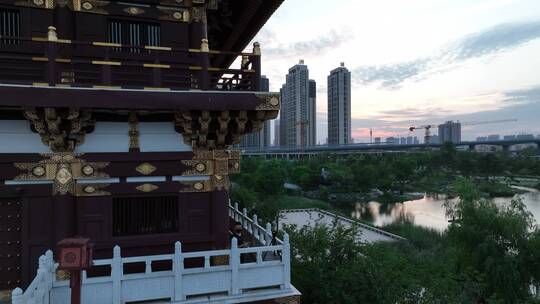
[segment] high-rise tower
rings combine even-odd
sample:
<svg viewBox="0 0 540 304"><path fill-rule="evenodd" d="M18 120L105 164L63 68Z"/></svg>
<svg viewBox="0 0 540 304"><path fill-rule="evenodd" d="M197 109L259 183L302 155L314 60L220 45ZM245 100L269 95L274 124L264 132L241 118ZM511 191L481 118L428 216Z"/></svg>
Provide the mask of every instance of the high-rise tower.
<svg viewBox="0 0 540 304"><path fill-rule="evenodd" d="M351 142L351 73L341 62L341 66L331 71L328 77L328 144L332 145L341 144L347 144Z"/></svg>
<svg viewBox="0 0 540 304"><path fill-rule="evenodd" d="M315 145L316 141L316 116L315 81L309 81L309 70L302 59L298 64L290 68L286 78L286 82L282 87L281 91L282 103L280 122L280 138L282 146L306 146Z"/></svg>

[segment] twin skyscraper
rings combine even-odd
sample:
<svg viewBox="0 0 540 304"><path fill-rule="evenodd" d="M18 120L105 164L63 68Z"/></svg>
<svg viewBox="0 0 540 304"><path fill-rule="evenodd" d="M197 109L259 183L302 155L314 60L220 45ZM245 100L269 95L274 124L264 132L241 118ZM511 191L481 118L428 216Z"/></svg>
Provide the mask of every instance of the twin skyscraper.
<svg viewBox="0 0 540 304"><path fill-rule="evenodd" d="M276 145L283 146L312 146L317 144L317 90L315 80L309 79L309 68L301 59L300 62L289 69L286 80L281 89L281 109L279 123L279 135L276 135ZM328 136L327 141L328 145L348 144L352 142L351 135L351 74L342 62L339 67L331 71L327 79L328 113Z"/></svg>
<svg viewBox="0 0 540 304"><path fill-rule="evenodd" d="M281 99L281 105L280 118L274 121L274 145L284 147L313 146L318 144L317 135L317 88L315 80L309 78L309 68L302 59L299 63L290 68L286 77L286 81L280 89ZM339 67L331 71L327 78L328 116L328 131L327 144L332 145L348 144L352 143L351 128L351 73L342 62ZM246 136L240 146L248 148L264 148L270 146L270 124L266 123L260 132ZM268 88L268 80L263 77L265 84L260 87Z"/></svg>

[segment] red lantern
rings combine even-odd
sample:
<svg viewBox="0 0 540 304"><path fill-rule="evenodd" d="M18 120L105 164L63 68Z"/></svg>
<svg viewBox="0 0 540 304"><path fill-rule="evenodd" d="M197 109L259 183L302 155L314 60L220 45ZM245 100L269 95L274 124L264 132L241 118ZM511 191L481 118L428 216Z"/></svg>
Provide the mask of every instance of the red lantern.
<svg viewBox="0 0 540 304"><path fill-rule="evenodd" d="M81 271L89 269L92 265L92 250L93 244L91 244L89 239L80 237L62 239L57 245L57 253L60 270L68 270L70 273L71 304L80 304L81 286Z"/></svg>
<svg viewBox="0 0 540 304"><path fill-rule="evenodd" d="M61 240L57 245L58 251L59 265L59 269L64 270L86 270L90 268L92 263L92 246L89 239L78 237Z"/></svg>

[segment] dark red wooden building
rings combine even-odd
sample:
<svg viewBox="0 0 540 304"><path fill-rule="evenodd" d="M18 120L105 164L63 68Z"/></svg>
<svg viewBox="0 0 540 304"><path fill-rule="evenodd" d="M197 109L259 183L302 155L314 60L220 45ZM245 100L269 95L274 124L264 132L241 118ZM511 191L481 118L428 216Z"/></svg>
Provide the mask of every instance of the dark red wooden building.
<svg viewBox="0 0 540 304"><path fill-rule="evenodd" d="M79 235L90 238L95 244L94 258L111 258L113 245L122 246L122 255L132 256L173 252L174 241L181 241L184 251L223 249L229 245L228 176L240 171L240 153L227 148L239 142L243 134L259 130L265 121L276 117L280 107L278 94L259 92L261 72L261 53L259 44L250 42L283 0L130 0L125 2L89 0L0 0L0 291L27 286L35 276L38 256L64 238Z"/></svg>

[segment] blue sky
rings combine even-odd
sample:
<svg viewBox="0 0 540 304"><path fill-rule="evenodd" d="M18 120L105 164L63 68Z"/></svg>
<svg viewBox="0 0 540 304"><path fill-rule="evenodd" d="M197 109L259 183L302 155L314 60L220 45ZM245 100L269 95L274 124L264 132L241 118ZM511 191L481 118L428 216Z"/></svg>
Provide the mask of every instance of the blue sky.
<svg viewBox="0 0 540 304"><path fill-rule="evenodd" d="M352 101L353 136L357 142L368 140L369 128L373 128L375 136L401 136L410 135L407 127L415 124L440 123L446 120L477 121L516 118L518 122L465 127L463 136L466 140L492 133L505 134L528 133L540 134L540 1L536 0L334 0L330 2L319 0L286 0L254 40L261 42L263 55L263 71L270 79L272 90L277 91L283 82L289 67L304 59L310 70L310 78L317 80L318 92L317 107L318 141L325 142L327 132L327 116L326 77L342 60L351 71L353 80ZM422 132L414 133L421 138Z"/></svg>

